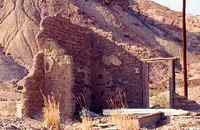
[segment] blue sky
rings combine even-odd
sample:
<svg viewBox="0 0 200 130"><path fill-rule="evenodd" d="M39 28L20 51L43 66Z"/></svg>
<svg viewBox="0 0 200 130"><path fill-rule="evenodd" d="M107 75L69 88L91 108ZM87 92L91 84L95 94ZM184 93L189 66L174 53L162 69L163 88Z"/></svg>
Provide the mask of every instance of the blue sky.
<svg viewBox="0 0 200 130"><path fill-rule="evenodd" d="M184 0L152 0L154 1L161 4L166 6L173 10L180 11L182 10L182 1ZM187 13L194 15L200 15L200 0L187 0Z"/></svg>

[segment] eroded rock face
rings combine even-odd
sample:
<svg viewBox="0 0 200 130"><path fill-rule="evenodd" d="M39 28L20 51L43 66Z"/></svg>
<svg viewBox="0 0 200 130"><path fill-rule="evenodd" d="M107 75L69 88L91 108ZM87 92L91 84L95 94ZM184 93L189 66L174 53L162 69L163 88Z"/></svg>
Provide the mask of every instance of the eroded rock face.
<svg viewBox="0 0 200 130"><path fill-rule="evenodd" d="M0 82L12 82L17 81L23 78L28 72L26 68L21 66L16 63L15 62L10 56L6 56L3 52L1 48L0 50Z"/></svg>
<svg viewBox="0 0 200 130"><path fill-rule="evenodd" d="M149 28L156 36L156 40L161 46L165 48L166 51L170 54L182 57L181 56L180 52L183 41L182 32L182 13L180 12L176 12L171 10L166 7L164 7L151 1L141 0L135 0L130 4L130 8L138 17L141 21L145 21L145 26ZM191 63L198 62L199 56L198 51L199 53L200 48L199 43L198 43L200 35L199 36L200 29L199 22L200 24L200 19L197 17L188 15L187 18L187 28L188 48L188 56L191 57L188 61Z"/></svg>
<svg viewBox="0 0 200 130"><path fill-rule="evenodd" d="M38 49L38 48L35 37L39 30L39 23L40 15L36 6L32 6L34 5L38 5L36 1L28 0L8 0L4 1L3 6L0 10L1 10L0 17L0 28L1 32L0 37L0 45L3 47L6 54L11 54L15 59L15 60L24 65L30 68L32 64L32 60L33 56L37 53Z"/></svg>

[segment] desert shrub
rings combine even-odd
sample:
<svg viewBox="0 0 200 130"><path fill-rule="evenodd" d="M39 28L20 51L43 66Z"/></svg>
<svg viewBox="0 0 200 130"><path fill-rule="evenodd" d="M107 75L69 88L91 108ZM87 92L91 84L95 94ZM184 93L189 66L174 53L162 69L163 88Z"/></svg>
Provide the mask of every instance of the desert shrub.
<svg viewBox="0 0 200 130"><path fill-rule="evenodd" d="M127 98L125 91L124 91L120 89L116 90L116 91L113 96L109 96L107 100L107 103L109 106L110 107L113 109L120 108L127 108L128 107Z"/></svg>
<svg viewBox="0 0 200 130"><path fill-rule="evenodd" d="M45 129L50 130L60 130L61 119L60 116L60 111L59 106L60 106L59 102L54 98L56 97L50 96L46 96L48 97L44 97L44 101L43 114L43 123L42 128L45 130Z"/></svg>
<svg viewBox="0 0 200 130"><path fill-rule="evenodd" d="M81 125L83 126L81 126L82 130L92 130L93 126L93 121L91 117L83 116L82 115L82 119L81 117L82 121Z"/></svg>
<svg viewBox="0 0 200 130"><path fill-rule="evenodd" d="M77 104L79 105L81 112L78 114L80 114L81 122L81 130L92 130L93 125L93 121L92 119L88 114L89 110L88 112L89 109L86 99L85 95L82 93L77 94L75 97L74 95L74 99L76 103Z"/></svg>
<svg viewBox="0 0 200 130"><path fill-rule="evenodd" d="M155 107L153 106L159 106L161 108L168 108L170 104L169 103L169 98L168 100L167 95L162 94L158 94L158 95L151 97L152 102L151 106Z"/></svg>
<svg viewBox="0 0 200 130"><path fill-rule="evenodd" d="M138 130L137 126L135 126L134 117L135 116L130 115L126 115L115 112L114 111L111 115L111 119L110 120L113 124L117 125L117 128L118 126L120 130ZM114 96L109 97L107 102L110 106L112 109L123 108L127 108L128 106L126 92L120 89L117 89L115 92Z"/></svg>
<svg viewBox="0 0 200 130"><path fill-rule="evenodd" d="M135 120L133 115L127 115L121 114L116 112L115 114L115 112L111 114L111 122L119 127L120 130L138 130L138 126Z"/></svg>

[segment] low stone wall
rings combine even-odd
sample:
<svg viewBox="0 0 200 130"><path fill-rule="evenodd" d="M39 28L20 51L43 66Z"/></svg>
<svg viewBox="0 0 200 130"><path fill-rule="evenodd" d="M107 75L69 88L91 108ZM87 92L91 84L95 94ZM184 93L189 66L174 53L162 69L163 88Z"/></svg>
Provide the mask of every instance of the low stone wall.
<svg viewBox="0 0 200 130"><path fill-rule="evenodd" d="M17 112L17 107L16 107L18 102L20 99L20 93L17 93L15 90L15 86L13 84L7 83L0 83L0 117L5 117L16 116Z"/></svg>

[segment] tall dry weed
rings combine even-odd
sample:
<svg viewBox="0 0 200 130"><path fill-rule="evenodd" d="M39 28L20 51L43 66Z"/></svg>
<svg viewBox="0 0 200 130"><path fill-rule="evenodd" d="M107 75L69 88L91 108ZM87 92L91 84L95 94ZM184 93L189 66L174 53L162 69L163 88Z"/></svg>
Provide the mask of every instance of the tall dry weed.
<svg viewBox="0 0 200 130"><path fill-rule="evenodd" d="M46 96L48 97L43 96L44 98L43 116L43 123L42 127L45 129L50 130L60 130L61 119L60 114L60 103L56 100L54 96Z"/></svg>

